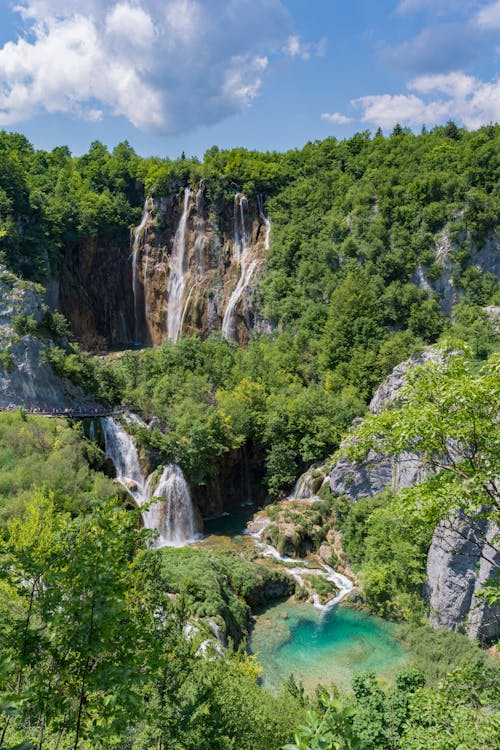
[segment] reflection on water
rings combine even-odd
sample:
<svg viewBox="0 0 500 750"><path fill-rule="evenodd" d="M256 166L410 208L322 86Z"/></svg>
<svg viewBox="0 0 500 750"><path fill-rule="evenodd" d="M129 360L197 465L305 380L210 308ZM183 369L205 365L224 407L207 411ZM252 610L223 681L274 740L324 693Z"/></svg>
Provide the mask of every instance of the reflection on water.
<svg viewBox="0 0 500 750"><path fill-rule="evenodd" d="M341 605L334 608L323 615L307 604L287 602L267 609L257 616L250 643L251 650L257 657L264 669L263 684L274 689L291 674L309 690L319 683L326 685L334 683L345 689L349 688L353 673L366 670L373 670L379 675L388 679L405 663L406 653L395 637L395 626L381 619Z"/></svg>

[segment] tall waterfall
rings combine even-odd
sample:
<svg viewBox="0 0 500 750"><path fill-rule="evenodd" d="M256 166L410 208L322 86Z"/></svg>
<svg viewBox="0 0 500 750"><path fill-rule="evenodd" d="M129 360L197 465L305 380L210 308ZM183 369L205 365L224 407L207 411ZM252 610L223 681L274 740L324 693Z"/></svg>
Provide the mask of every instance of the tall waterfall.
<svg viewBox="0 0 500 750"><path fill-rule="evenodd" d="M183 297L186 283L185 276L186 232L186 228L191 192L190 188L186 186L184 194L184 202L182 215L174 239L173 248L170 263L170 275L168 285L168 336L169 340L176 342L180 334L183 305Z"/></svg>
<svg viewBox="0 0 500 750"><path fill-rule="evenodd" d="M268 214L264 210L263 201L262 196L258 195L258 202L259 212L261 217L264 222L266 230L265 231L264 248L266 251L270 249L270 243L271 223Z"/></svg>
<svg viewBox="0 0 500 750"><path fill-rule="evenodd" d="M145 478L141 468L137 451L133 438L110 416L101 419L105 440L105 452L112 460L117 472L117 480L131 493L139 507L146 505L154 498L158 498L157 502L152 503L142 511L144 526L149 529L156 530L159 535L154 543L155 547L170 546L182 546L199 537L194 510L188 486L180 467L171 464L165 467L156 487L152 492L154 473Z"/></svg>
<svg viewBox="0 0 500 750"><path fill-rule="evenodd" d="M137 344L140 340L141 319L143 316L148 317L143 313L141 301L144 304L144 291L140 284L138 272L138 257L142 237L146 224L151 219L150 208L150 199L146 198L143 208L143 212L140 224L133 230L132 261L132 280L134 308L134 337Z"/></svg>
<svg viewBox="0 0 500 750"><path fill-rule="evenodd" d="M237 284L230 297L224 315L222 325L222 333L224 337L228 339L234 337L235 331L234 310L244 291L250 282L258 264L258 260L255 259L248 265L248 239L245 226L245 209L247 205L247 200L244 195L237 193L235 197L234 208L234 226L233 249L233 256L240 265L240 275Z"/></svg>

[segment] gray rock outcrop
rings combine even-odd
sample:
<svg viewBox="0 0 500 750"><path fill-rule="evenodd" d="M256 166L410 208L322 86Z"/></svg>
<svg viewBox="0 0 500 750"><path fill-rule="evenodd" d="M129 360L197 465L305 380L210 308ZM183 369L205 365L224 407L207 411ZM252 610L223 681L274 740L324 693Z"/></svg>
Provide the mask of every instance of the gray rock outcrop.
<svg viewBox="0 0 500 750"><path fill-rule="evenodd" d="M39 290L35 285L18 279L0 267L0 351L2 355L0 362L0 409L15 408L23 406L29 409L37 408L47 410L57 408L62 409L76 405L95 406L95 402L74 386L56 375L49 364L43 362L43 353L51 343L42 341L34 335L17 336L12 322L16 316L22 313L32 316L38 324L43 317L42 298L43 290Z"/></svg>
<svg viewBox="0 0 500 750"><path fill-rule="evenodd" d="M489 607L481 593L485 583L500 570L500 553L491 546L491 542L500 533L500 529L497 525L482 518L473 523L468 519L459 517L453 520L441 522L435 530L427 561L427 578L426 591L430 604L430 621L435 627L465 631L472 638L476 638L481 641L487 641L497 636L500 631L500 605Z"/></svg>
<svg viewBox="0 0 500 750"><path fill-rule="evenodd" d="M455 519L441 522L435 530L427 561L427 581L425 592L430 604L430 621L433 627L464 631L472 638L485 642L500 636L500 606L492 607L486 605L481 589L500 571L500 554L497 549L500 529L495 523L480 519L475 522L458 515ZM356 462L343 455L332 467L330 473L330 485L333 496L344 496L351 501L373 496L388 488L395 492L421 482L428 476L430 470L416 453L407 452L397 457L372 450L364 460ZM413 357L397 366L377 390L370 405L371 414L378 414L395 400L409 370L416 365L440 359L439 353L428 348L421 356ZM453 454L453 441L449 440L449 449Z"/></svg>
<svg viewBox="0 0 500 750"><path fill-rule="evenodd" d="M453 251L457 248L452 242L446 230L444 229L436 246L435 258L436 264L442 268L439 276L430 278L427 273L427 269L421 265L418 266L412 279L413 283L429 292L435 294L443 310L447 315L451 315L454 306L463 294L463 290L455 286L453 279L456 263L453 257ZM473 247L469 236L463 239L470 245L470 255L467 265L500 278L500 239L497 235L493 234L486 238L481 248L477 252Z"/></svg>

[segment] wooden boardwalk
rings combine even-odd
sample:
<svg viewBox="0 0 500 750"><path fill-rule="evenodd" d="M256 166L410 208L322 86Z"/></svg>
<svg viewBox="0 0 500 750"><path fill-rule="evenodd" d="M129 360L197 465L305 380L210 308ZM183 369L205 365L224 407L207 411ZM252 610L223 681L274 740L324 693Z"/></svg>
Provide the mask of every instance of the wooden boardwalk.
<svg viewBox="0 0 500 750"><path fill-rule="evenodd" d="M55 408L48 409L47 407L27 407L23 405L17 405L19 406L0 407L0 411L7 412L15 412L21 410L25 414L53 418L70 418L75 419L96 418L112 416L118 416L124 413L125 409L121 408L105 407L97 407L93 408L87 407L77 407Z"/></svg>

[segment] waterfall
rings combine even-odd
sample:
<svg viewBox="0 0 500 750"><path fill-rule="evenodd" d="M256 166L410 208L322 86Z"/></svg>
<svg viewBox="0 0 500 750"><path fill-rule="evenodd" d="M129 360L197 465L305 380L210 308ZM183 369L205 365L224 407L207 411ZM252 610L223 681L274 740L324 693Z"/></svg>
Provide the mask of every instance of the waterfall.
<svg viewBox="0 0 500 750"><path fill-rule="evenodd" d="M234 198L233 207L233 256L236 261L240 264L240 239L238 223L239 223L240 206L240 202L243 196L239 193L236 193ZM243 226L243 233L244 231L244 224Z"/></svg>
<svg viewBox="0 0 500 750"><path fill-rule="evenodd" d="M257 548L263 557L271 557L280 562L287 564L283 571L292 576L303 587L307 589L306 582L308 576L312 575L319 576L333 583L339 592L323 605L317 593L312 593L312 600L314 607L324 612L329 610L354 590L354 584L348 577L338 572L322 561L312 562L304 560L302 566L296 566L297 560L281 554L278 549L262 540L264 532L271 522L267 517L257 531L251 531L247 525L247 533L252 539ZM294 567L289 567L292 563Z"/></svg>
<svg viewBox="0 0 500 750"><path fill-rule="evenodd" d="M199 537L197 530L192 501L187 483L179 466L172 464L165 467L160 479L153 493L153 498L160 498L159 502L152 504L146 512L148 516L148 527L157 529L160 534L155 546L174 546L179 547Z"/></svg>
<svg viewBox="0 0 500 750"><path fill-rule="evenodd" d="M237 192L234 202L234 226L233 249L233 257L240 263L240 275L237 284L230 297L223 317L222 328L222 334L227 339L234 337L235 331L234 311L244 291L249 285L259 261L255 259L249 264L247 264L248 257L248 240L245 225L245 208L247 205L247 198L243 195Z"/></svg>
<svg viewBox="0 0 500 750"><path fill-rule="evenodd" d="M179 224L175 235L170 263L170 275L168 285L168 336L169 340L176 342L178 338L181 329L182 305L185 286L185 269L184 269L186 249L186 228L191 192L190 188L186 187L184 193L184 199L183 210Z"/></svg>
<svg viewBox="0 0 500 750"><path fill-rule="evenodd" d="M150 199L146 198L143 208L143 212L140 224L133 230L132 261L132 286L134 306L134 336L136 344L140 341L141 315L141 296L145 299L144 291L141 287L139 279L138 268L138 257L142 236L147 223L151 219L150 208ZM148 315L144 312L146 319Z"/></svg>
<svg viewBox="0 0 500 750"><path fill-rule="evenodd" d="M136 446L132 437L110 416L101 419L105 441L105 452L112 460L117 472L117 480L130 492L139 507L148 506L141 512L145 528L157 531L159 536L153 543L154 547L171 546L182 546L199 537L198 533L195 514L187 483L180 467L173 465L166 466L153 492L154 473L145 479L140 463ZM154 498L158 498L158 502L151 502Z"/></svg>
<svg viewBox="0 0 500 750"><path fill-rule="evenodd" d="M264 222L266 228L264 242L264 248L266 251L270 249L270 243L271 223L268 214L264 210L262 196L259 195L257 199L258 201L259 212L261 217Z"/></svg>

